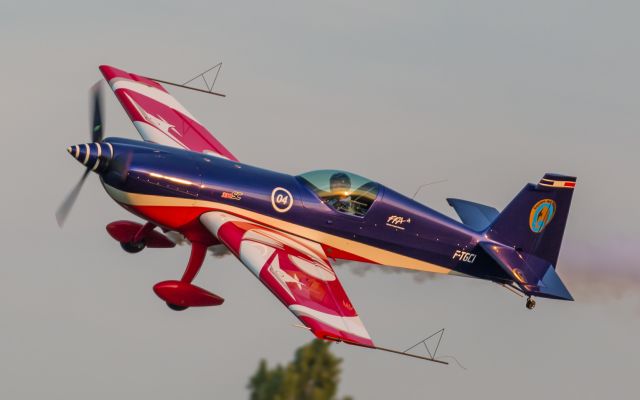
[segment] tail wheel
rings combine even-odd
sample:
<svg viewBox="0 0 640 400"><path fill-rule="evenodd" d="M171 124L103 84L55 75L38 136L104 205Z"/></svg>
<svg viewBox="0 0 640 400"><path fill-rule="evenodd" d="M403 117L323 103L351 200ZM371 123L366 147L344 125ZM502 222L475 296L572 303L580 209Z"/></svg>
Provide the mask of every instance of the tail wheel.
<svg viewBox="0 0 640 400"><path fill-rule="evenodd" d="M526 308L530 310L534 309L536 302L533 298L529 297L526 302Z"/></svg>
<svg viewBox="0 0 640 400"><path fill-rule="evenodd" d="M167 302L166 301L167 306L171 309L175 311L181 311L185 310L190 307L184 306L182 306L174 304Z"/></svg>
<svg viewBox="0 0 640 400"><path fill-rule="evenodd" d="M124 250L129 253L137 253L143 250L146 246L145 242L143 241L139 241L141 242L121 242L120 244L123 250Z"/></svg>

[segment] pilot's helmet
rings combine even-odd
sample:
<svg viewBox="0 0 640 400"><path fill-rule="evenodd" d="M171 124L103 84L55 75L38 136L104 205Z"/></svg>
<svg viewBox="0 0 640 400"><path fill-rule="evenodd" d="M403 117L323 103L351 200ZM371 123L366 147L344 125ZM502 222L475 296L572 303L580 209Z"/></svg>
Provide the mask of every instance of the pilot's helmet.
<svg viewBox="0 0 640 400"><path fill-rule="evenodd" d="M334 193L338 193L342 195L348 195L348 193L351 188L351 182L350 177L346 174L342 172L338 172L333 174L330 178L330 190Z"/></svg>

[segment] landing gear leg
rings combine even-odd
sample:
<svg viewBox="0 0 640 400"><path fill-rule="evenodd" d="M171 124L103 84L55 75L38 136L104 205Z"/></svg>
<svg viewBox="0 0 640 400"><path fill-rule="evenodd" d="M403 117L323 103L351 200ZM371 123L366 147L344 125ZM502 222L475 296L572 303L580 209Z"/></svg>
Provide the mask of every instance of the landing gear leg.
<svg viewBox="0 0 640 400"><path fill-rule="evenodd" d="M526 308L530 310L534 309L536 302L532 297L528 297L526 303Z"/></svg>
<svg viewBox="0 0 640 400"><path fill-rule="evenodd" d="M181 283L182 282L190 284L196 276L200 269L204 261L207 249L207 246L202 243L198 242L192 242L191 247L191 251L189 260L185 271L181 279Z"/></svg>
<svg viewBox="0 0 640 400"><path fill-rule="evenodd" d="M148 234L154 229L155 229L156 225L150 222L147 222L141 227L135 235L133 239L133 242L138 242L143 241Z"/></svg>
<svg viewBox="0 0 640 400"><path fill-rule="evenodd" d="M202 243L196 242L192 242L191 247L191 254L185 271L180 281L181 283L190 284L196 276L200 269L204 261L205 255L206 257L207 246ZM167 306L174 311L181 311L186 309L189 307L187 306L179 304L174 304L168 301L166 302Z"/></svg>

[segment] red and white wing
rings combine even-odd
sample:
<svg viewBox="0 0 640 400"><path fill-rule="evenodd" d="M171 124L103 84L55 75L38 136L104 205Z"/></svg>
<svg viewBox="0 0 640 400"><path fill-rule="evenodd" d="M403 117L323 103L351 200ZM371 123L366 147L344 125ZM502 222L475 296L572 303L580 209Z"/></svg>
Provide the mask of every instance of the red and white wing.
<svg viewBox="0 0 640 400"><path fill-rule="evenodd" d="M344 341L371 347L373 343L367 331L345 292L320 245L222 212L214 211L203 214L200 219L204 226L233 252L236 256L272 293L278 297L291 312L319 338Z"/></svg>
<svg viewBox="0 0 640 400"><path fill-rule="evenodd" d="M172 96L158 83L150 79L109 66L103 65L99 68L118 99L128 114L134 125L145 141L201 152L206 152L236 161L236 157L230 152Z"/></svg>

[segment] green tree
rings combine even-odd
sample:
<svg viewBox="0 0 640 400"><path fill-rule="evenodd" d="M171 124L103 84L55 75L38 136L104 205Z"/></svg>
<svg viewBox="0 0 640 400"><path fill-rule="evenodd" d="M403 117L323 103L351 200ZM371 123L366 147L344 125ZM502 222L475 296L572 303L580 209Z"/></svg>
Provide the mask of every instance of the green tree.
<svg viewBox="0 0 640 400"><path fill-rule="evenodd" d="M329 351L330 343L316 339L311 342L297 349L293 360L285 366L278 365L273 368L268 367L266 360L261 360L257 370L251 378L248 385L251 400L334 400L338 387L341 370L340 365L342 360L334 355ZM343 400L352 399L348 397Z"/></svg>

